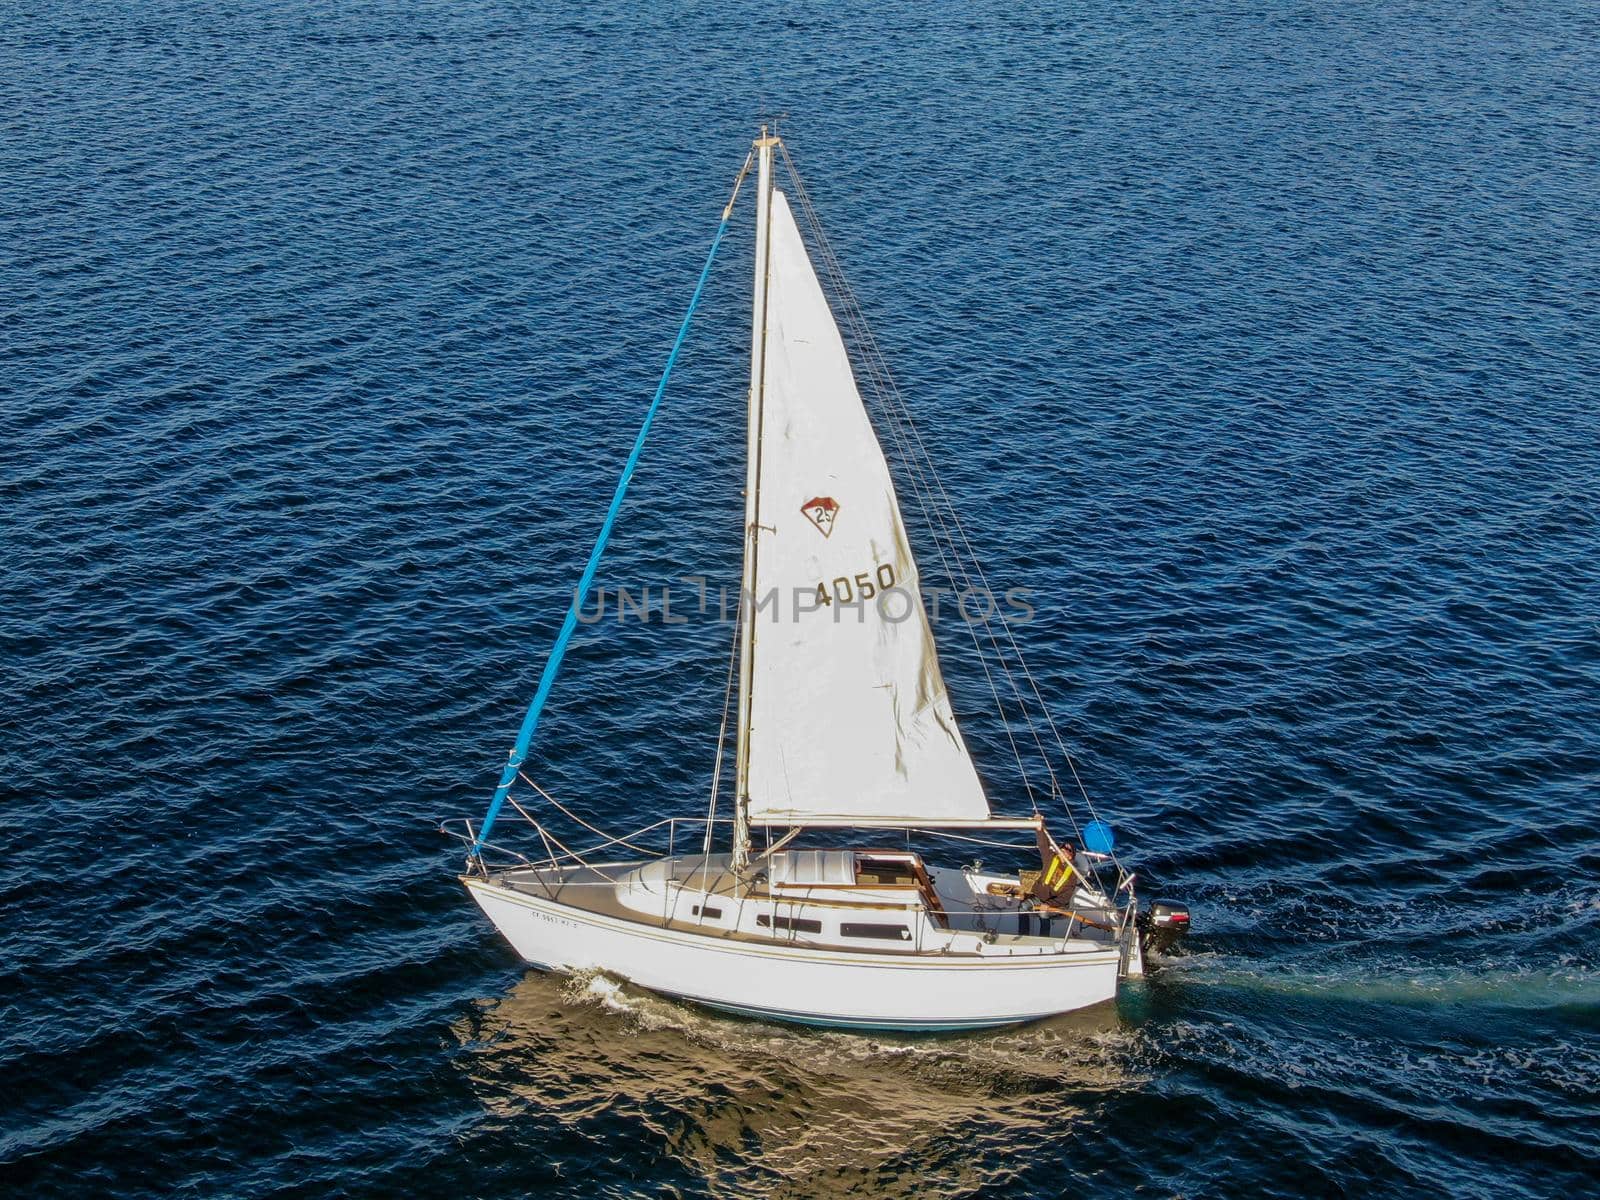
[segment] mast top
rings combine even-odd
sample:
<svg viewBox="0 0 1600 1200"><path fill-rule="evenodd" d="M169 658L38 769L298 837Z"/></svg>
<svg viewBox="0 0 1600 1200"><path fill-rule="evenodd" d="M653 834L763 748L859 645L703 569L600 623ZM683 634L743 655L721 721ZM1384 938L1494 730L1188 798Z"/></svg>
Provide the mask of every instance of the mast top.
<svg viewBox="0 0 1600 1200"><path fill-rule="evenodd" d="M769 136L768 125L762 123L760 136L752 142L753 146L758 149L774 147L781 143L781 139L775 134Z"/></svg>

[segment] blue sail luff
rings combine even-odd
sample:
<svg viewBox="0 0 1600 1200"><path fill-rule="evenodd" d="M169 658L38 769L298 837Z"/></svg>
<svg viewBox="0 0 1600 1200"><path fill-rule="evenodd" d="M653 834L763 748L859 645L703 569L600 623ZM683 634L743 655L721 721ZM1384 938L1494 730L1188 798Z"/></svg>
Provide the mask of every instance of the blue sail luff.
<svg viewBox="0 0 1600 1200"><path fill-rule="evenodd" d="M537 689L524 718L504 772L468 856L479 856L524 760L578 620L630 482L642 453L643 447L699 303L720 243L730 222L730 215L723 215L661 377L622 472L603 523L556 640L542 672Z"/></svg>

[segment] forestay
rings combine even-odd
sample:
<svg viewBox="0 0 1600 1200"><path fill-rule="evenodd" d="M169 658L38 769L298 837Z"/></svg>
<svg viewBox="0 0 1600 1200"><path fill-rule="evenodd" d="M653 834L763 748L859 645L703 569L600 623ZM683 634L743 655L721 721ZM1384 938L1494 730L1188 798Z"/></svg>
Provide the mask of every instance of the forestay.
<svg viewBox="0 0 1600 1200"><path fill-rule="evenodd" d="M982 820L989 817L988 803L951 709L889 470L858 393L843 343L783 192L773 191L761 418L754 595L757 599L749 712L748 816L755 824L850 819Z"/></svg>

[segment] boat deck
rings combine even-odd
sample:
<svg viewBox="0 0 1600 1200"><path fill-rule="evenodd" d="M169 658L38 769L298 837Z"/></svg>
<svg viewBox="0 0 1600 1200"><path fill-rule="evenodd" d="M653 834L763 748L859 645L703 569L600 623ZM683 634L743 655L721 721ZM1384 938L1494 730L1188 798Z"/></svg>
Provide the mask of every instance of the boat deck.
<svg viewBox="0 0 1600 1200"><path fill-rule="evenodd" d="M960 870L948 869L937 872L933 906L927 905L922 891L910 888L874 890L850 899L792 895L771 887L763 877L741 888L723 856L714 856L710 865L685 863L671 874L672 890L662 889L662 909L658 916L622 902L618 887L647 863L641 861L584 866L518 868L494 874L489 883L595 915L719 940L760 945L779 944L898 956L919 955L994 957L1102 953L1118 944L1114 932L1058 918L1050 935L1021 931L1031 916L1017 902L974 892ZM741 920L714 924L694 912L702 898L720 901L724 907L751 905L758 912L879 920L900 918L917 931L911 941L870 944L771 930L740 929ZM1116 915L1101 912L1110 924Z"/></svg>

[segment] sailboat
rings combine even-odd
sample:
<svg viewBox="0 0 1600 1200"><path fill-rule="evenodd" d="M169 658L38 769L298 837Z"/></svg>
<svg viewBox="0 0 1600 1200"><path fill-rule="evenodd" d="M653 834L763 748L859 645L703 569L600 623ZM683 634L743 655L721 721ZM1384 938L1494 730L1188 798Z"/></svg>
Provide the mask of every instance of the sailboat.
<svg viewBox="0 0 1600 1200"><path fill-rule="evenodd" d="M672 997L750 1017L837 1028L930 1031L1007 1026L1111 1001L1123 980L1143 974L1147 948L1170 943L1189 923L1184 907L1165 901L1141 916L1133 876L1117 860L1110 826L1096 819L1061 846L1036 804L1027 816L995 815L949 700L891 470L865 408L845 343L787 194L773 179L780 153L803 210L813 211L782 140L764 126L739 171L693 298L499 785L482 822L450 827L469 847L461 883L518 954L535 967L569 972L599 970ZM523 770L534 733L744 181L755 169L755 242L741 596L727 689L736 711L732 821L715 817L725 735L720 733L708 815L670 819L612 838L551 797ZM941 864L913 847L913 839L953 839L957 849L1010 844L1031 831L1039 868L1007 872ZM600 839L597 845L574 851L512 794L518 785ZM536 859L488 840L507 809L538 836L544 857ZM1065 799L1058 772L1046 759L1050 794ZM717 834L731 823L731 845L720 849ZM946 502L939 525L958 518Z"/></svg>

